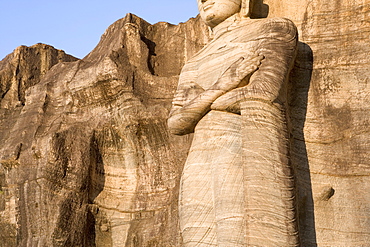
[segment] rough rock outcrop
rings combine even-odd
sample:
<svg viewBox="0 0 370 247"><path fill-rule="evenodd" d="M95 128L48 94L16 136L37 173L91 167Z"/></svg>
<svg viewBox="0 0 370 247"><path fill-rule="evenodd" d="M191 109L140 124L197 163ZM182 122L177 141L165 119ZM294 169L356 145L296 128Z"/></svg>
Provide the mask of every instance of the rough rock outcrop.
<svg viewBox="0 0 370 247"><path fill-rule="evenodd" d="M18 214L21 210L18 203L19 199L19 188L15 186L17 181L10 176L12 169L16 170L13 174L17 175L17 168L20 164L18 161L24 143L28 145L31 140L23 140L22 133L13 133L14 127L17 123L26 102L26 90L31 87L37 84L46 73L56 64L62 62L70 62L78 60L72 56L65 54L62 50L57 50L50 46L42 44L38 44L31 47L23 46L19 47L0 62L0 144L1 142L0 155L1 159L0 166L0 246L15 246L18 227L17 228ZM33 128L31 119L24 118L23 129ZM10 145L11 148L6 151L3 148Z"/></svg>
<svg viewBox="0 0 370 247"><path fill-rule="evenodd" d="M42 76L46 74L54 65L60 62L67 62L76 61L77 59L67 54L61 50L57 50L50 46L42 44L37 44L30 47L22 46L18 47L14 52L10 54L0 62L0 85L1 109L8 109L16 106L25 104L25 92L29 87L33 86L39 82Z"/></svg>
<svg viewBox="0 0 370 247"><path fill-rule="evenodd" d="M152 25L133 15L129 14L109 27L96 48L85 58L77 61L49 47L47 53L37 50L47 46L20 48L1 62L2 87L0 140L0 171L1 187L0 202L1 224L0 245L7 246L44 246L180 246L180 237L178 232L177 203L179 178L187 151L190 137L178 138L167 133L166 121L179 73L186 59L208 42L208 31L198 19L192 19L187 23L176 26L166 23ZM13 57L31 57L30 61L13 59ZM51 70L45 73L48 68L60 60ZM59 53L59 57L48 54ZM14 81L12 76L22 79Z"/></svg>

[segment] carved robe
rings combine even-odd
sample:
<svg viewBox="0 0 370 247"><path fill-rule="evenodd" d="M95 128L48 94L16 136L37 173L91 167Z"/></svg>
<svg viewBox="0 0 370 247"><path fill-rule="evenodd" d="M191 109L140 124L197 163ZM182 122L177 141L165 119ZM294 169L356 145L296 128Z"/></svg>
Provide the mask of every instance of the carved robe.
<svg viewBox="0 0 370 247"><path fill-rule="evenodd" d="M185 246L195 246L199 244L203 246L245 246L249 243L246 237L247 231L248 212L249 189L245 186L248 175L248 166L253 165L248 159L253 159L245 153L254 153L253 148L248 146L251 140L246 140L244 136L246 130L254 132L253 128L244 128L255 124L246 121L253 109L259 109L258 103L270 105L278 109L276 112L283 139L286 132L285 110L286 98L286 80L295 55L297 39L297 32L295 26L288 20L280 18L257 20L248 19L236 22L236 16L232 16L216 27L215 36L211 42L186 63L182 70L170 117L180 120L169 123L169 128L176 134L185 134L194 131L194 139L185 165L181 182L180 201L180 226ZM209 102L209 108L200 111L199 122L188 116L195 113L181 112L182 108L213 85L228 67L241 57L248 57L247 54L261 54L265 57L258 69L250 78L249 82L221 96L230 100L229 105L225 105ZM287 163L287 150L278 151L278 159ZM253 102L251 107L247 102ZM257 106L252 105L257 102Z"/></svg>

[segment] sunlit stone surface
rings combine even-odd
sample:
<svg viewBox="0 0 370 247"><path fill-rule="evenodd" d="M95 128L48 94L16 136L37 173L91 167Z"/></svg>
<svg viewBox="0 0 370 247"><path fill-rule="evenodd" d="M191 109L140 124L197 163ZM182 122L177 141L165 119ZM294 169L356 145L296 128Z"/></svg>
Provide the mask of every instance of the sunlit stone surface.
<svg viewBox="0 0 370 247"><path fill-rule="evenodd" d="M182 67L203 47L211 41L208 27L197 18L176 26L165 23L151 25L131 14L109 27L99 45L85 58L80 61L48 46L42 45L19 48L0 63L0 246L123 246L181 246L178 195L181 175L193 135L177 136L169 134L166 123ZM369 18L370 2L361 0L297 0L255 0L255 14L252 19L260 23L269 23L266 19L253 19L257 17L267 17L271 20L289 19L298 27L299 39L297 56L287 83L290 151L290 158L296 184L300 246L367 246L370 241L370 206L369 115L369 40L370 27ZM267 109L262 100L245 106L252 118L259 117L260 109ZM219 171L217 179L241 179ZM265 184L270 188L261 190L266 195L275 194L270 182ZM216 140L227 146L233 139ZM227 134L247 136L250 131ZM234 145L226 155L232 155L238 145ZM240 204L237 199L233 210L237 212ZM238 108L234 106L227 110L236 113ZM271 148L277 146L264 144L261 148ZM273 109L264 113L276 116ZM233 113L231 118L243 116L243 108L240 116ZM206 142L217 139L213 134ZM219 123L212 118L212 126ZM251 128L246 121L242 125ZM249 143L259 140L253 137ZM250 108L259 110L255 114ZM222 206L230 203L224 200ZM232 129L238 130L237 123Z"/></svg>

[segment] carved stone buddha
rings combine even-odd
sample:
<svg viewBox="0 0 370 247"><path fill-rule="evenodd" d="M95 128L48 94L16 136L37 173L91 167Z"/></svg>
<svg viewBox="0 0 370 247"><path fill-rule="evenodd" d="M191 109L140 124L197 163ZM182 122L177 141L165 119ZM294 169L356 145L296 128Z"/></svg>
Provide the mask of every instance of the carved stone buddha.
<svg viewBox="0 0 370 247"><path fill-rule="evenodd" d="M182 70L168 123L170 131L174 134L182 135L194 132L194 137L184 169L181 181L180 202L180 227L184 246L298 246L298 238L294 202L294 177L289 166L286 107L287 80L295 55L297 43L297 30L292 22L283 18L249 19L253 8L253 2L244 0L197 0L201 17L212 30L214 39L186 63Z"/></svg>

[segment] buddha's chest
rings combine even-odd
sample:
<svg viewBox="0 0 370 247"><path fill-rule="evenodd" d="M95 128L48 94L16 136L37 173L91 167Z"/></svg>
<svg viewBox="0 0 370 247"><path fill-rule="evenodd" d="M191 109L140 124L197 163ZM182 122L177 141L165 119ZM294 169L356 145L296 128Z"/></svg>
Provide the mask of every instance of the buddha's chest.
<svg viewBox="0 0 370 247"><path fill-rule="evenodd" d="M243 43L237 42L231 42L228 40L222 40L222 39L210 44L195 56L187 62L182 71L181 76L183 80L191 81L195 82L204 89L206 89L213 85L229 67L241 57L247 58L252 57L256 50L256 41L251 40Z"/></svg>

